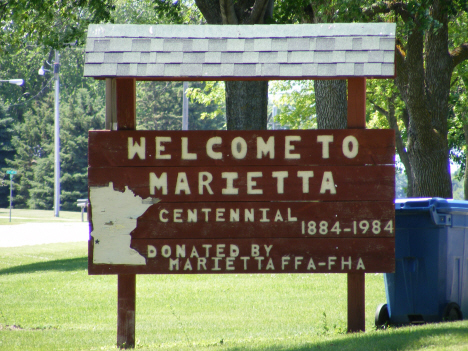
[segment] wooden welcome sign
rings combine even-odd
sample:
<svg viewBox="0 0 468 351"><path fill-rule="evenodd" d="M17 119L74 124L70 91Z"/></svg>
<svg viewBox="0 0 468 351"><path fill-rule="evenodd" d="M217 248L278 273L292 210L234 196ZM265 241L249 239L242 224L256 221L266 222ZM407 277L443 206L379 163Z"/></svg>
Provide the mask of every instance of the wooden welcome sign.
<svg viewBox="0 0 468 351"><path fill-rule="evenodd" d="M363 331L365 327L365 272L390 272L394 270L394 135L392 130L366 130L366 79L394 78L395 23L267 25L89 25L84 76L106 80L106 131L94 131L89 133L89 186L91 230L89 244L89 274L118 274L117 346L135 347L135 314L136 274L273 273L348 273L348 331ZM347 79L348 90L347 130L293 131L200 131L192 132L136 131L136 80L220 81L273 80L278 79Z"/></svg>
<svg viewBox="0 0 468 351"><path fill-rule="evenodd" d="M90 201L92 206L93 242L91 274L151 273L273 273L378 272L394 271L394 216L393 199L394 177L394 132L389 130L308 130L304 131L199 131L193 132L169 131L91 131L89 135L89 173Z"/></svg>

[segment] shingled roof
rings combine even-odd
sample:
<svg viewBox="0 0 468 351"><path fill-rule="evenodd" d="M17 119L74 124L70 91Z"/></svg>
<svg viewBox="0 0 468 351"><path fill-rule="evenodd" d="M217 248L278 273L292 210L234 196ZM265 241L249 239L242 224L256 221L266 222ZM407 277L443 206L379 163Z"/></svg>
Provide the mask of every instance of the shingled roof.
<svg viewBox="0 0 468 351"><path fill-rule="evenodd" d="M395 24L385 23L371 24L355 23L351 24L252 25L91 25L88 30L84 76L97 78L132 77L142 80L229 80L256 79L308 79L332 77L343 78L353 77L384 78L394 77Z"/></svg>

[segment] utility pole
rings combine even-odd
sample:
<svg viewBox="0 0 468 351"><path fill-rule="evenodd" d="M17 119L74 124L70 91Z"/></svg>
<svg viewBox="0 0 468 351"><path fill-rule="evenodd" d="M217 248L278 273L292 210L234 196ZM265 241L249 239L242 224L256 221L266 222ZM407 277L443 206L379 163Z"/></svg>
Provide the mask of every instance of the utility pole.
<svg viewBox="0 0 468 351"><path fill-rule="evenodd" d="M55 61L53 67L55 83L55 108L54 131L54 151L55 149L54 162L55 165L54 170L54 217L59 217L60 205L60 113L59 109L60 105L60 83L59 74L60 70L59 55L59 51L55 49Z"/></svg>
<svg viewBox="0 0 468 351"><path fill-rule="evenodd" d="M186 90L188 89L188 82L184 81L186 82L183 82L183 107L182 126L182 130L188 130L188 119L189 105L188 98L186 94Z"/></svg>

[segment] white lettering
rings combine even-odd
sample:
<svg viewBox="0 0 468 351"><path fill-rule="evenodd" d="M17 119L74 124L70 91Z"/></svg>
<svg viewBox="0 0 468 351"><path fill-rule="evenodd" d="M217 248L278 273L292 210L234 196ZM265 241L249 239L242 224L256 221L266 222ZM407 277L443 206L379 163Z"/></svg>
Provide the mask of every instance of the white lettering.
<svg viewBox="0 0 468 351"><path fill-rule="evenodd" d="M181 159L184 160L196 160L197 158L197 154L195 153L189 153L188 150L188 138L186 137L182 137L181 140Z"/></svg>
<svg viewBox="0 0 468 351"><path fill-rule="evenodd" d="M222 188L222 194L225 195L237 195L238 193L238 188L234 188L234 179L238 179L238 173L236 172L222 172L222 178L226 179L226 188Z"/></svg>
<svg viewBox="0 0 468 351"><path fill-rule="evenodd" d="M157 251L155 247L151 245L148 245L147 248L147 254L148 258L152 258L156 257L157 253Z"/></svg>
<svg viewBox="0 0 468 351"><path fill-rule="evenodd" d="M331 270L333 265L337 264L335 262L337 258L336 256L331 256L329 257L328 258L328 270Z"/></svg>
<svg viewBox="0 0 468 351"><path fill-rule="evenodd" d="M284 179L288 177L288 171L276 171L272 172L272 178L277 178L277 193L279 194L283 194L284 192Z"/></svg>
<svg viewBox="0 0 468 351"><path fill-rule="evenodd" d="M164 152L166 147L161 144L164 143L171 142L171 137L155 137L156 147L155 159L171 159L171 155L169 154L162 154L163 150Z"/></svg>
<svg viewBox="0 0 468 351"><path fill-rule="evenodd" d="M290 257L288 256L283 256L282 259L282 270L284 270L286 265L290 264L289 263Z"/></svg>
<svg viewBox="0 0 468 351"><path fill-rule="evenodd" d="M185 172L179 172L178 174L175 191L175 194L180 194L182 190L183 191L184 191L186 195L190 195L191 193L188 182L187 176Z"/></svg>
<svg viewBox="0 0 468 351"><path fill-rule="evenodd" d="M251 255L252 257L256 257L260 255L259 249L260 251L260 246L256 244L252 244L251 247Z"/></svg>
<svg viewBox="0 0 468 351"><path fill-rule="evenodd" d="M181 257L185 258L186 256L186 249L185 245L176 245L176 257Z"/></svg>
<svg viewBox="0 0 468 351"><path fill-rule="evenodd" d="M266 144L262 137L257 137L257 159L260 159L265 155L269 154L270 159L274 159L275 155L274 150L274 136L270 136Z"/></svg>
<svg viewBox="0 0 468 351"><path fill-rule="evenodd" d="M220 244L216 245L216 256L219 257L225 257L224 251L225 245L226 244Z"/></svg>
<svg viewBox="0 0 468 351"><path fill-rule="evenodd" d="M149 182L150 192L151 195L155 195L155 187L159 190L161 190L163 195L167 195L168 194L167 173L163 172L160 177L157 177L155 173L151 172L150 173L150 178Z"/></svg>
<svg viewBox="0 0 468 351"><path fill-rule="evenodd" d="M231 244L230 247L230 257L237 257L239 254L239 247L237 245Z"/></svg>
<svg viewBox="0 0 468 351"><path fill-rule="evenodd" d="M166 211L168 210L162 209L159 214L159 218L161 222L165 223L168 222L168 218L164 217L163 214L167 214L170 212Z"/></svg>
<svg viewBox="0 0 468 351"><path fill-rule="evenodd" d="M365 267L363 262L361 258L359 258L358 262L357 267L356 269L358 270L363 269L361 270L365 270Z"/></svg>
<svg viewBox="0 0 468 351"><path fill-rule="evenodd" d="M288 208L288 222L293 222L297 221L297 217L292 217L291 210L292 209Z"/></svg>
<svg viewBox="0 0 468 351"><path fill-rule="evenodd" d="M329 145L332 141L333 143L333 135L319 135L321 136L317 136L317 142L323 143L322 144L322 158L324 159L328 159L329 157Z"/></svg>
<svg viewBox="0 0 468 351"><path fill-rule="evenodd" d="M296 271L301 264L303 259L303 257L301 256L296 256L295 259L295 269Z"/></svg>
<svg viewBox="0 0 468 351"><path fill-rule="evenodd" d="M232 140L231 145L231 151L234 158L239 159L244 159L247 153L247 144L243 138L241 137L237 137Z"/></svg>
<svg viewBox="0 0 468 351"><path fill-rule="evenodd" d="M332 172L330 171L325 171L323 175L322 183L321 185L320 194L324 194L327 190L330 191L330 194L336 194L336 190L335 185L333 178Z"/></svg>
<svg viewBox="0 0 468 351"><path fill-rule="evenodd" d="M358 141L354 136L350 135L350 136L345 137L343 141L342 148L343 153L346 157L351 159L356 157L358 153L359 149L359 145Z"/></svg>
<svg viewBox="0 0 468 351"><path fill-rule="evenodd" d="M300 136L285 136L285 159L300 159L300 154L294 153L292 153L290 152L295 150L295 146L290 144L292 143L291 142L297 141L298 142L302 141Z"/></svg>
<svg viewBox="0 0 468 351"><path fill-rule="evenodd" d="M314 172L312 171L299 171L298 170L297 175L299 178L302 178L302 192L305 193L309 193L309 179L313 177L314 176Z"/></svg>
<svg viewBox="0 0 468 351"><path fill-rule="evenodd" d="M140 137L140 143L139 145L136 141L134 144L132 136L128 138L128 159L133 159L137 153L140 159L145 159L146 154L145 153L146 142L145 137Z"/></svg>
<svg viewBox="0 0 468 351"><path fill-rule="evenodd" d="M209 185L213 179L213 177L211 173L207 172L199 172L198 183L199 181L198 186L199 194L201 195L204 193L203 190L205 186L207 190L210 195L213 195L213 192L211 186Z"/></svg>
<svg viewBox="0 0 468 351"><path fill-rule="evenodd" d="M179 223L183 222L181 217L182 213L183 210L181 209L174 209L173 212L173 220L175 223Z"/></svg>
<svg viewBox="0 0 468 351"><path fill-rule="evenodd" d="M166 245L164 245L161 250L161 253L164 258L167 258L171 256L171 250L170 246Z"/></svg>
<svg viewBox="0 0 468 351"><path fill-rule="evenodd" d="M226 220L224 219L225 209L223 208L217 208L216 211L216 221L219 222L223 222Z"/></svg>
<svg viewBox="0 0 468 351"><path fill-rule="evenodd" d="M220 137L211 137L207 142L206 147L206 151L208 156L213 159L222 159L222 153L213 151L213 147L214 145L218 145L222 143L222 138Z"/></svg>
<svg viewBox="0 0 468 351"><path fill-rule="evenodd" d="M257 184L258 183L252 179L254 178L258 178L263 176L262 172L247 172L247 194L253 194L251 195L259 194L263 194L263 190L261 189L254 189L254 188Z"/></svg>

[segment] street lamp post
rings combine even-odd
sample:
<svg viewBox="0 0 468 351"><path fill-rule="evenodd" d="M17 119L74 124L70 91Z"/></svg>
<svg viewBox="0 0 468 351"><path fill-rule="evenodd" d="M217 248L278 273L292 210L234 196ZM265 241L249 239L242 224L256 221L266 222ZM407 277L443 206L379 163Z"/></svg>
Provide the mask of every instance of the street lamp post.
<svg viewBox="0 0 468 351"><path fill-rule="evenodd" d="M59 109L60 103L60 97L59 95L60 89L59 70L60 72L59 54L58 50L55 50L54 74L55 84L55 117L54 124L55 122L54 135L54 145L55 155L54 160L55 164L54 179L54 216L59 218L60 204L60 127L59 122L60 118L60 113Z"/></svg>
<svg viewBox="0 0 468 351"><path fill-rule="evenodd" d="M60 123L59 125L60 117L60 113L59 109L60 105L60 86L59 71L60 73L59 51L55 49L55 60L53 65L53 69L55 84L55 103L54 114L55 112L54 121L54 217L59 217L60 205ZM40 75L44 75L46 71L49 71L42 66L37 73Z"/></svg>
<svg viewBox="0 0 468 351"><path fill-rule="evenodd" d="M8 80L0 80L0 82L8 82L8 83L20 86L23 85L24 81L23 79L10 79Z"/></svg>

